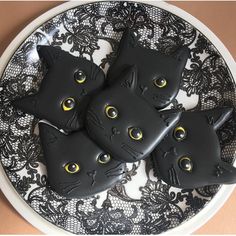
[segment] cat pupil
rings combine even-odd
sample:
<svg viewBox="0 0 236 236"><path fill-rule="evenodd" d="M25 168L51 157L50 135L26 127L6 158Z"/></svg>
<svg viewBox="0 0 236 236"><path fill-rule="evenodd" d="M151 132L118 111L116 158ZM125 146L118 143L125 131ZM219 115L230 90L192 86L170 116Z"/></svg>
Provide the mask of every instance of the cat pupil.
<svg viewBox="0 0 236 236"><path fill-rule="evenodd" d="M76 170L76 165L74 164L72 164L68 166L68 169L73 172L74 171Z"/></svg>
<svg viewBox="0 0 236 236"><path fill-rule="evenodd" d="M158 78L153 81L154 85L159 88L163 88L166 87L167 83L167 79L166 81L165 77L162 76Z"/></svg>
<svg viewBox="0 0 236 236"><path fill-rule="evenodd" d="M188 157L182 157L179 161L179 165L182 170L186 171L191 172L193 167L193 164L190 158Z"/></svg>
<svg viewBox="0 0 236 236"><path fill-rule="evenodd" d="M71 162L67 164L66 163L65 169L68 173L72 174L77 173L80 169L79 165L77 163Z"/></svg>
<svg viewBox="0 0 236 236"><path fill-rule="evenodd" d="M65 99L62 103L62 108L64 111L68 111L73 109L75 106L75 100L72 98L69 98Z"/></svg>
<svg viewBox="0 0 236 236"><path fill-rule="evenodd" d="M187 133L185 129L183 127L179 126L180 127L176 127L174 131L174 136L177 141L181 141L186 138Z"/></svg>
<svg viewBox="0 0 236 236"><path fill-rule="evenodd" d="M73 103L72 102L72 100L68 100L65 102L65 106L66 104L69 108Z"/></svg>
<svg viewBox="0 0 236 236"><path fill-rule="evenodd" d="M117 118L118 114L118 110L113 106L108 106L105 108L105 112L108 118L114 119Z"/></svg>
<svg viewBox="0 0 236 236"><path fill-rule="evenodd" d="M137 127L133 127L129 129L129 135L131 139L137 140L141 140L143 136L141 129Z"/></svg>
<svg viewBox="0 0 236 236"><path fill-rule="evenodd" d="M83 72L85 71L79 70L75 72L74 77L76 82L79 83L84 83L86 79L86 74Z"/></svg>
<svg viewBox="0 0 236 236"><path fill-rule="evenodd" d="M101 154L98 158L98 162L102 164L106 164L107 163L111 160L111 156L108 154Z"/></svg>

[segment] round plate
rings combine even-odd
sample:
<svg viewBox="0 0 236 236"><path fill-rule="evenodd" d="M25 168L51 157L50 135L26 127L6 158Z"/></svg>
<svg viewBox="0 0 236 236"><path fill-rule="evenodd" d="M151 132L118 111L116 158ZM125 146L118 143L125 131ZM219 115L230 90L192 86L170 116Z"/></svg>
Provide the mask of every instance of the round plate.
<svg viewBox="0 0 236 236"><path fill-rule="evenodd" d="M149 161L143 161L129 165L129 172L122 182L113 188L87 199L64 199L51 190L47 183L47 174L37 129L38 120L13 108L10 102L15 98L38 90L42 76L42 65L36 51L36 45L56 45L76 56L83 56L101 66L106 72L115 54L111 52L116 50L124 28L129 27L136 31L140 36L140 43L145 47L152 48L167 53L182 45L188 45L191 50L191 57L188 61L184 72L180 91L175 101L171 104L169 108L206 109L225 104L235 105L235 87L234 78L236 77L235 62L225 47L214 34L196 19L187 13L175 7L162 2L120 2L116 1L108 2L103 1L90 3L84 2L71 2L63 4L47 12L35 20L23 30L7 48L0 61L0 72L1 76L0 87L0 146L1 150L0 187L14 207L32 224L45 233L103 234L154 234L166 232L171 233L190 233L200 226L219 209L233 190L233 186L210 186L192 190L176 189L153 177L152 167ZM230 120L219 133L222 150L222 158L232 163L234 159L235 149L235 133L234 120Z"/></svg>

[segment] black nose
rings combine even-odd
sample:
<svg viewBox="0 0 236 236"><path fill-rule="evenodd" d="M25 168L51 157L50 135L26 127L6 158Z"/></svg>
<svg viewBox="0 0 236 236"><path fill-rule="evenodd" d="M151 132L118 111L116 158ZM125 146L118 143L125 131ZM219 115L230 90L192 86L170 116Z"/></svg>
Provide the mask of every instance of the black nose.
<svg viewBox="0 0 236 236"><path fill-rule="evenodd" d="M84 89L82 89L81 94L83 96L87 95L87 91Z"/></svg>
<svg viewBox="0 0 236 236"><path fill-rule="evenodd" d="M120 132L116 127L112 127L112 134L115 135L120 134Z"/></svg>
<svg viewBox="0 0 236 236"><path fill-rule="evenodd" d="M145 85L140 85L141 94L143 95L148 89L149 88Z"/></svg>
<svg viewBox="0 0 236 236"><path fill-rule="evenodd" d="M95 170L91 170L93 171L89 171L88 170L87 175L92 178L91 186L93 186L96 182L95 178L96 178L97 171Z"/></svg>
<svg viewBox="0 0 236 236"><path fill-rule="evenodd" d="M88 171L87 174L88 176L92 176L96 175L96 170L90 170L92 171Z"/></svg>

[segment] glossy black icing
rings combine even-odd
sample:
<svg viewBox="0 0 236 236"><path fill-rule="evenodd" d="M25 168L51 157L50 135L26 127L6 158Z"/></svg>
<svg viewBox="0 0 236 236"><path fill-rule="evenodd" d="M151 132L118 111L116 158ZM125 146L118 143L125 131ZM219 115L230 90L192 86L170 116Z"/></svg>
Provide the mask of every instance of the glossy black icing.
<svg viewBox="0 0 236 236"><path fill-rule="evenodd" d="M128 68L121 74L116 83L100 92L91 102L89 105L86 117L86 127L91 138L105 150L112 154L112 156L118 160L126 162L134 162L146 158L155 147L163 138L173 126L177 123L181 113L180 111L168 111L158 112L154 107L149 105L145 100L136 95L135 90L138 83L137 78L137 66L133 66ZM117 116L114 119L107 115L107 107L115 107Z"/></svg>
<svg viewBox="0 0 236 236"><path fill-rule="evenodd" d="M188 44L193 52L192 57L183 79L182 89L192 99L199 95L198 109L203 109L230 102L235 105L235 84L227 64L210 41L190 24L173 14L162 9L134 2L110 1L108 2L96 2L86 6L82 5L69 10L51 19L37 29L20 45L10 60L1 79L1 87L5 87L0 94L2 107L0 120L1 126L1 161L8 178L13 184L15 189L32 209L52 224L74 234L159 234L183 224L200 211L207 205L218 191L219 187L215 185L193 190L184 190L178 189L173 192L172 188L159 180L152 179L141 183L136 182L137 175L144 170L136 163L127 177L128 182L136 186L135 194L129 195L130 184L123 184L118 188L114 188L102 194L102 198L97 201L93 198L67 200L50 190L49 185L45 183L45 168L36 168L38 163L45 162L38 155L41 149L38 144L40 140L31 131L34 127L31 116L26 116L21 112L16 112L9 103L13 98L27 92L26 88L30 88L31 84L29 79L25 80L24 73L35 79L41 71L38 67L38 61L31 57L35 52L34 46L42 40L51 42L84 55L97 59L98 37L106 38L105 45L112 45L115 39L119 38L120 32L124 27L130 27L144 36L139 42L146 45L158 43L159 48L164 52L172 50L182 44ZM232 163L234 159L235 147L235 119L231 119L218 132L221 144L224 149L222 158ZM112 59L113 53L106 55L104 66L108 66ZM145 160L147 172L143 173L145 180L152 172L147 166L149 159ZM219 54L218 60L212 54ZM15 149L17 139L20 145ZM32 64L38 68L32 70ZM24 123L25 127L17 125ZM160 209L165 209L164 214ZM8 155L10 149L12 155ZM180 98L179 103L183 102Z"/></svg>
<svg viewBox="0 0 236 236"><path fill-rule="evenodd" d="M136 93L158 109L165 107L175 98L179 90L182 74L189 55L189 49L185 46L178 49L170 55L166 55L161 53L156 50L149 49L138 45L137 38L130 29L126 29L122 37L119 47L116 59L109 69L108 74L108 81L113 82L117 79L120 73L127 67L132 65L136 65L138 69L138 84L136 88Z"/></svg>
<svg viewBox="0 0 236 236"><path fill-rule="evenodd" d="M124 176L126 169L125 163L122 163L113 159L110 155L103 150L89 138L84 130L75 132L69 135L65 135L56 129L44 123L39 123L40 136L47 169L49 183L52 189L62 196L69 198L81 198L90 196L107 189L113 186Z"/></svg>
<svg viewBox="0 0 236 236"><path fill-rule="evenodd" d="M40 46L38 49L39 56L47 66L47 72L40 86L38 93L30 96L24 97L14 101L13 105L25 112L32 114L41 119L46 119L59 128L69 131L77 130L83 126L84 112L91 97L97 91L102 88L105 78L103 71L95 64L83 58L76 57L58 48L50 46ZM64 110L62 103L68 98L74 100L73 109Z"/></svg>
<svg viewBox="0 0 236 236"><path fill-rule="evenodd" d="M233 110L232 108L223 107L209 110L199 111L189 111L183 112L178 124L174 127L173 127L165 138L154 150L151 155L154 166L154 172L168 184L180 188L194 188L201 187L213 184L228 184L236 182L236 169L231 165L221 160L221 150L219 140L216 132L229 118ZM186 132L185 138L178 140L175 133L177 127L182 127Z"/></svg>

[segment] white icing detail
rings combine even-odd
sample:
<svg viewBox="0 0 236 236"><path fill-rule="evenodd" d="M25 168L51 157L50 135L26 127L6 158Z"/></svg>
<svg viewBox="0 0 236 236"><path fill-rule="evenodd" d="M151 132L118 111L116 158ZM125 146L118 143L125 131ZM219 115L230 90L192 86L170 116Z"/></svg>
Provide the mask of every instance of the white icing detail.
<svg viewBox="0 0 236 236"><path fill-rule="evenodd" d="M59 129L59 128L48 121L44 119L42 120L40 120L39 123L44 123L56 129L62 133L66 135L68 135L68 133L62 129Z"/></svg>

